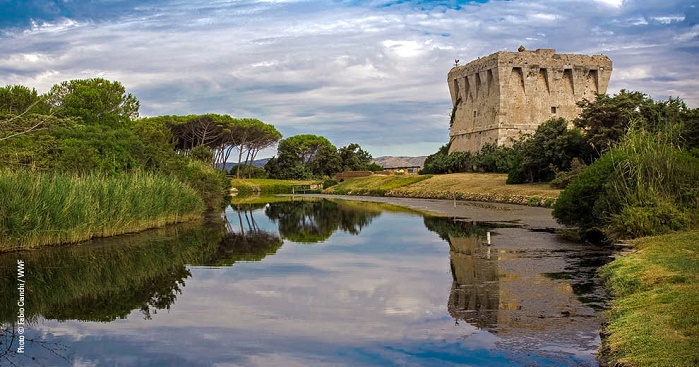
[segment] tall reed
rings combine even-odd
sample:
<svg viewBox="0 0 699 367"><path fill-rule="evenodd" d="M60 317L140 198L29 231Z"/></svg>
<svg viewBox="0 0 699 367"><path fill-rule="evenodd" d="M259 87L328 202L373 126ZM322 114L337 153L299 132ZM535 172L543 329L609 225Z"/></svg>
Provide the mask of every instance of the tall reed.
<svg viewBox="0 0 699 367"><path fill-rule="evenodd" d="M182 222L199 217L204 207L202 200L195 190L178 180L147 173L133 173L114 176L105 176L97 174L84 176L71 176L59 174L44 174L32 172L0 170L0 251L10 251L54 244L78 242L95 237L102 237L138 231L149 228L160 227L170 223Z"/></svg>
<svg viewBox="0 0 699 367"><path fill-rule="evenodd" d="M658 234L681 229L694 225L699 219L699 160L680 149L669 132L649 132L632 126L619 146L611 151L612 156L619 159L614 159L614 172L607 188L609 203L616 208L612 213L609 231L613 237L637 237Z"/></svg>

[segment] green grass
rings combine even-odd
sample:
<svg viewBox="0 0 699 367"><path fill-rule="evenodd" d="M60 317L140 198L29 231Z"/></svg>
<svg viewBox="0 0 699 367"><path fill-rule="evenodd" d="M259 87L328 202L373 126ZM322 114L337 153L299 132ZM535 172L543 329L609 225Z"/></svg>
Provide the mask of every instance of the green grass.
<svg viewBox="0 0 699 367"><path fill-rule="evenodd" d="M303 197L295 196L296 197L288 196L282 196L275 194L240 194L231 198L231 205L247 205L264 204L281 202L296 201L316 201L321 200L320 198L316 199L316 198Z"/></svg>
<svg viewBox="0 0 699 367"><path fill-rule="evenodd" d="M602 268L601 273L607 285L616 297L609 312L608 336L603 342L603 347L608 351L611 362L626 366L678 367L699 365L699 231L695 230L653 237L644 237L633 242L636 252L618 259Z"/></svg>
<svg viewBox="0 0 699 367"><path fill-rule="evenodd" d="M330 187L323 193L334 194L368 195L375 196L384 196L387 192L425 180L432 177L428 175L420 176L386 176L374 175L374 176L354 178L347 179L337 185Z"/></svg>
<svg viewBox="0 0 699 367"><path fill-rule="evenodd" d="M111 176L94 175L80 176L0 170L0 252L32 248L47 245L78 242L95 237L103 237L143 230L198 218L204 209L204 203L196 191L189 186L175 179L144 173L136 173Z"/></svg>
<svg viewBox="0 0 699 367"><path fill-rule="evenodd" d="M472 200L477 201L510 203L537 206L551 207L560 193L560 189L553 189L546 184L522 184L512 185L506 184L507 174L463 173L451 174L430 175L418 176L384 176L378 175L367 177L349 179L324 191L324 193L362 195L406 197L440 199Z"/></svg>
<svg viewBox="0 0 699 367"><path fill-rule="evenodd" d="M232 179L231 182L233 188L237 189L239 195L243 195L255 193L272 194L292 194L292 186L316 184L320 181L306 180L301 181L297 180L287 180L265 179Z"/></svg>

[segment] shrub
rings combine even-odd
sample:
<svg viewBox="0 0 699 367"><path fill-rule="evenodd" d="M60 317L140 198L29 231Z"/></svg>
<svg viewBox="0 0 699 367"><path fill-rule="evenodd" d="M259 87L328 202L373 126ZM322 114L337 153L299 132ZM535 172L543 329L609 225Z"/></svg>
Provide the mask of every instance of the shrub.
<svg viewBox="0 0 699 367"><path fill-rule="evenodd" d="M331 179L325 179L323 182L323 187L324 189L329 187L337 185L339 183L335 180Z"/></svg>
<svg viewBox="0 0 699 367"><path fill-rule="evenodd" d="M537 196L533 196L529 198L527 204L529 206L539 206L541 202L541 198Z"/></svg>
<svg viewBox="0 0 699 367"><path fill-rule="evenodd" d="M211 150L208 146L204 145L198 145L190 150L189 154L192 159L203 162L207 163L211 163L213 160L213 154Z"/></svg>
<svg viewBox="0 0 699 367"><path fill-rule="evenodd" d="M506 181L506 184L517 184L524 183L528 181L528 177L525 172L524 168L522 164L522 154L516 154L513 160L512 167L509 171Z"/></svg>
<svg viewBox="0 0 699 367"><path fill-rule="evenodd" d="M599 227L611 239L631 238L657 234L689 227L699 222L699 189L696 184L699 179L699 160L656 134L632 128L617 147L610 150L581 173L561 194L554 207L553 215L562 223L579 226L583 231Z"/></svg>
<svg viewBox="0 0 699 367"><path fill-rule="evenodd" d="M597 203L601 193L605 191L605 187L614 169L614 164L612 154L606 154L592 164L570 183L570 184L560 195L553 207L553 216L562 224L578 226L584 229L588 229L604 223L602 206L602 202Z"/></svg>
<svg viewBox="0 0 699 367"><path fill-rule="evenodd" d="M584 171L587 166L584 162L578 158L573 158L571 163L571 167L569 171L562 171L556 172L555 180L552 180L550 184L553 188L564 189L578 176Z"/></svg>
<svg viewBox="0 0 699 367"><path fill-rule="evenodd" d="M471 160L472 165L478 170L485 172L502 173L507 173L512 169L517 158L516 159L517 152L511 147L500 146L490 143L486 143L479 152L474 155Z"/></svg>
<svg viewBox="0 0 699 367"><path fill-rule="evenodd" d="M652 206L627 206L623 208L619 214L615 214L611 219L610 223L609 234L615 238L633 238L661 234L682 229L688 226L691 222L690 214L676 207L676 205L666 200L659 200Z"/></svg>
<svg viewBox="0 0 699 367"><path fill-rule="evenodd" d="M555 179L555 171L569 170L572 159L576 157L580 158L589 159L590 153L590 148L580 131L576 129L568 129L566 120L562 118L548 120L538 127L533 135L526 137L522 140L515 143L513 148L521 154L521 162L513 166L516 172L512 176L512 184L524 179L528 182L547 182Z"/></svg>
<svg viewBox="0 0 699 367"><path fill-rule="evenodd" d="M230 188L230 180L227 179L224 172L214 168L208 163L193 160L186 157L181 157L182 159L170 162L167 172L173 175L181 181L187 184L195 190L206 204L207 210L214 210L219 209L227 196Z"/></svg>
<svg viewBox="0 0 699 367"><path fill-rule="evenodd" d="M455 152L448 154L450 143L441 147L435 154L431 155L425 160L424 167L419 174L439 174L465 172L470 170L471 165L470 161L471 155L467 152Z"/></svg>

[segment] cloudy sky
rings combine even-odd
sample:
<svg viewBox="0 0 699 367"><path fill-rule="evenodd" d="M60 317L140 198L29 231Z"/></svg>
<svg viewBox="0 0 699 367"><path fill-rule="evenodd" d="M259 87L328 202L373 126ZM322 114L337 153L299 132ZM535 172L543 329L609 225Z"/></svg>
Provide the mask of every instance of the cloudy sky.
<svg viewBox="0 0 699 367"><path fill-rule="evenodd" d="M513 51L523 44L527 49L554 48L561 53L606 54L615 63L608 93L626 89L642 91L659 100L678 95L692 107L699 107L699 5L690 0L609 0L513 1L341 0L0 0L0 85L22 84L46 93L53 84L66 80L99 77L119 81L141 101L141 115L222 113L238 117L253 117L275 125L286 137L307 132L325 136L339 147L355 142L374 155L428 155L447 142L451 104L446 77L456 57L464 62L498 51Z"/></svg>

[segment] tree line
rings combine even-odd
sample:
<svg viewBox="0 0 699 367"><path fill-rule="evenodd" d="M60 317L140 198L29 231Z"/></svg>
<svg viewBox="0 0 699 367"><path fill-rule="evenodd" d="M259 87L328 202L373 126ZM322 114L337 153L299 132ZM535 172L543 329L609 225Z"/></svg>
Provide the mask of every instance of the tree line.
<svg viewBox="0 0 699 367"><path fill-rule="evenodd" d="M20 85L0 87L0 167L15 169L23 168L40 171L56 171L83 174L91 172L110 174L142 169L168 173L184 157L209 163L213 167L224 170L227 162L235 162L233 174L237 177L260 177L300 179L328 176L347 170L381 170L378 166L371 164L371 155L354 142L338 149L324 137L308 134L294 136L281 140L282 134L272 125L253 118L235 118L228 115L212 114L176 116L171 115L143 118L139 117L140 102L117 81L93 78L67 81L55 85L45 94L39 94L35 89ZM263 170L252 166L260 151L272 147L279 144L276 156L269 161Z"/></svg>

